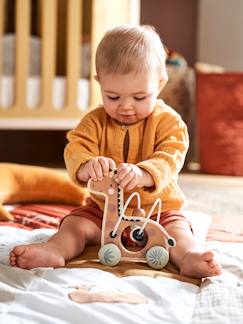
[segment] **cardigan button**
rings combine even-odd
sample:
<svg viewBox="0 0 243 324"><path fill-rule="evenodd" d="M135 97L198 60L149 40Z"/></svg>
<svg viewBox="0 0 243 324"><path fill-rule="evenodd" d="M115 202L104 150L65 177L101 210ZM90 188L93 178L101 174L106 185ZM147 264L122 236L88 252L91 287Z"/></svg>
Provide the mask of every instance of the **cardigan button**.
<svg viewBox="0 0 243 324"><path fill-rule="evenodd" d="M121 126L122 130L125 130L127 128L125 127L127 126L123 125Z"/></svg>

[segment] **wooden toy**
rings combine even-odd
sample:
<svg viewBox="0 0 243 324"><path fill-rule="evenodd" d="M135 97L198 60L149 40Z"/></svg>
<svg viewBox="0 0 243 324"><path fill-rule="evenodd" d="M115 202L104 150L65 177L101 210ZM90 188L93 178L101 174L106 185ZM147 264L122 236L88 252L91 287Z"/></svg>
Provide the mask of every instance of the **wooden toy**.
<svg viewBox="0 0 243 324"><path fill-rule="evenodd" d="M149 212L146 216L144 211L141 207L140 195L135 191L130 195L125 204L123 204L123 191L115 180L116 171L111 171L109 175L100 180L94 181L90 179L88 183L88 188L91 193L98 195L102 195L105 199L102 227L101 240L101 247L98 254L99 259L102 264L109 266L116 266L120 261L147 262L149 266L155 269L162 269L168 263L169 257L169 248L176 245L175 240L170 236L159 222L162 204L160 199L157 199ZM140 245L140 250L134 251L126 248L122 242L122 233L129 227L130 229L130 239ZM134 211L132 216L126 216L125 212L131 200L136 197L137 201L137 207ZM157 217L156 221L151 219L152 214L158 205Z"/></svg>

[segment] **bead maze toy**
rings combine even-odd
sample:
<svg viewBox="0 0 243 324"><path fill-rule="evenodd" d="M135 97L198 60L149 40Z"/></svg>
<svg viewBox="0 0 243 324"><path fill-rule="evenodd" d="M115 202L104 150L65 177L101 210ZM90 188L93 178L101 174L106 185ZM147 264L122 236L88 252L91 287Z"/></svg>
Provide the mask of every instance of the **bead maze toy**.
<svg viewBox="0 0 243 324"><path fill-rule="evenodd" d="M155 269L162 269L168 263L169 257L169 248L176 245L175 240L170 236L159 222L162 204L160 199L156 200L146 217L141 205L140 196L136 191L131 194L123 206L123 191L115 180L116 170L113 170L101 180L93 181L91 178L88 182L88 188L91 193L105 197L105 202L103 216L101 239L101 247L98 254L99 259L102 264L109 266L115 266L121 261L146 262L151 267ZM130 229L130 239L142 247L137 251L132 251L126 248L122 242L122 234L128 226ZM130 202L135 196L137 199L137 207L133 212L133 216L126 216L125 212ZM158 209L156 221L151 218L152 214L158 205Z"/></svg>

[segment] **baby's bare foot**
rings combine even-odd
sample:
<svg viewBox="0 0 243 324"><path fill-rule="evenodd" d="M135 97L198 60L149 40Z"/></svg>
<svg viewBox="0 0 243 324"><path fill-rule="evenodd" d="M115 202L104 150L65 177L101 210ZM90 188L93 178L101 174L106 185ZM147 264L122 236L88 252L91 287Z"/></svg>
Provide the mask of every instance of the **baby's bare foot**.
<svg viewBox="0 0 243 324"><path fill-rule="evenodd" d="M65 262L64 258L49 244L45 243L35 244L18 246L13 249L10 253L9 257L10 263L13 266L19 267L25 269L32 269L38 267L59 267L64 266Z"/></svg>
<svg viewBox="0 0 243 324"><path fill-rule="evenodd" d="M188 251L183 257L180 266L180 274L191 277L196 278L202 278L219 275L221 274L222 267L221 266L214 258L214 254L210 251L206 252L202 252Z"/></svg>

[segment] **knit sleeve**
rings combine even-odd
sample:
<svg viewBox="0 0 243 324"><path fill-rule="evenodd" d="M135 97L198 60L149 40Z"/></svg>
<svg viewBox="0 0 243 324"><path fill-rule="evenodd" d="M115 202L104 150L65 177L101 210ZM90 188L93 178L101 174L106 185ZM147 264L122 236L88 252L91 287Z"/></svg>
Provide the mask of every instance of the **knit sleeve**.
<svg viewBox="0 0 243 324"><path fill-rule="evenodd" d="M92 158L99 155L99 139L101 132L101 128L100 124L97 119L92 117L91 113L84 118L76 128L68 132L67 135L68 143L65 148L64 153L64 158L67 170L69 175L74 182L82 186L85 186L85 183L80 183L77 179L77 173L80 166L88 161Z"/></svg>
<svg viewBox="0 0 243 324"><path fill-rule="evenodd" d="M156 135L154 151L152 155L148 159L137 164L141 168L147 171L153 177L155 184L155 188L150 188L153 194L159 194L173 179L176 180L179 172L183 166L186 154L189 144L189 139L186 125L181 118L182 117L175 116L167 122L167 130L166 132L158 126L156 131ZM143 190L147 190L146 188Z"/></svg>

